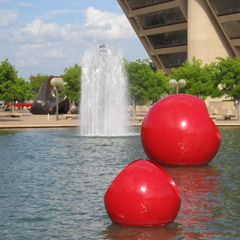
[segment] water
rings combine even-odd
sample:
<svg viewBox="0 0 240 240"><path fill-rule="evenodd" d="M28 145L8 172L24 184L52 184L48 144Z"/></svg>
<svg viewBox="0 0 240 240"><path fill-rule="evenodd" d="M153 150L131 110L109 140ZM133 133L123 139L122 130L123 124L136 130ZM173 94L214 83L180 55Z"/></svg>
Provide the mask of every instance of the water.
<svg viewBox="0 0 240 240"><path fill-rule="evenodd" d="M120 51L115 54L103 44L100 49L99 46L93 46L85 52L83 59L82 68L81 99L80 115L81 125L81 136L122 136L128 134L127 124L126 91L127 81L124 72L124 59L123 55Z"/></svg>
<svg viewBox="0 0 240 240"><path fill-rule="evenodd" d="M139 135L124 137L85 137L79 136L79 129L43 129L0 131L0 240L74 239L87 240L93 239L98 240L105 239L109 240L130 239L138 240L174 239L240 239L240 233L239 229L240 197L239 175L240 165L239 159L240 153L240 128L220 128L223 139L219 152L209 166L190 168L166 168L176 183L182 197L182 203L179 214L174 222L166 226L158 227L129 227L113 224L106 214L103 199L106 190L118 173L128 164L137 158L145 158Z"/></svg>

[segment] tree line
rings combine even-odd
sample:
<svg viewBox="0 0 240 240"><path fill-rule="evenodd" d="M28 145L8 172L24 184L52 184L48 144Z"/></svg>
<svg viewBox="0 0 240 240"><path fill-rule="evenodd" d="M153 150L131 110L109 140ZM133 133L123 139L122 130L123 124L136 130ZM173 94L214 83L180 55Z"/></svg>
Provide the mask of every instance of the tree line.
<svg viewBox="0 0 240 240"><path fill-rule="evenodd" d="M135 105L138 103L145 104L149 102L154 103L164 96L174 93L175 89L170 89L169 84L169 79L175 79L177 80L184 79L187 83L185 87L180 89L180 93L185 93L194 95L204 99L209 96L213 98L220 97L225 95L235 100L240 100L240 59L236 57L233 59L229 57L223 58L219 57L213 62L209 64L204 64L201 60L194 58L190 61L186 60L184 64L178 68L173 68L169 76L162 70L157 70L153 68L151 63L148 59L132 61L132 62L125 60L125 71L128 81L129 100ZM0 64L0 100L8 102L32 100L36 97L43 81L50 76L43 74L31 75L29 81L18 77L15 67L7 59ZM64 90L70 101L73 101L79 105L81 90L81 75L82 67L76 64L73 67L65 68L62 77L65 83Z"/></svg>

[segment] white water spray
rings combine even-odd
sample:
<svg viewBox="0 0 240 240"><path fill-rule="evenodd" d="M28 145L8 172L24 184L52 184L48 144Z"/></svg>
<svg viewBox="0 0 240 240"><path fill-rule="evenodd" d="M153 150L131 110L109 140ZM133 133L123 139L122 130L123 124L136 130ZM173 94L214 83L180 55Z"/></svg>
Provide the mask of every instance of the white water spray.
<svg viewBox="0 0 240 240"><path fill-rule="evenodd" d="M124 60L123 55L120 51L116 55L103 44L100 47L96 46L86 51L83 58L82 69L81 97L80 114L81 136L123 136L128 134L127 121L127 106L126 95L127 81L124 72Z"/></svg>

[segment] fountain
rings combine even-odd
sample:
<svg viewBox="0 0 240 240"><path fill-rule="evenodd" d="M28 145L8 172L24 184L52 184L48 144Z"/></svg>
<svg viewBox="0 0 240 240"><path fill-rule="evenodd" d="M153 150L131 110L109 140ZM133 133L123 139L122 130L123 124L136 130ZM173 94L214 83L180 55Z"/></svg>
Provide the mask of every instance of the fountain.
<svg viewBox="0 0 240 240"><path fill-rule="evenodd" d="M87 50L84 55L82 65L81 101L80 112L81 136L123 136L128 134L127 121L127 104L126 97L127 81L124 72L124 60L123 55L120 50L116 55L103 43L100 47L100 55L99 52L99 46L94 46Z"/></svg>

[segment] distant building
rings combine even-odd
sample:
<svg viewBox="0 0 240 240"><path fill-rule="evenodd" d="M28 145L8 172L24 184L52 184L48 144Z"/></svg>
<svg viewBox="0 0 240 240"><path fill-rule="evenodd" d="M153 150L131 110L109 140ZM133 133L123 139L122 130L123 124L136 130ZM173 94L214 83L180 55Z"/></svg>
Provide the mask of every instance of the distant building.
<svg viewBox="0 0 240 240"><path fill-rule="evenodd" d="M198 59L200 59L207 63L214 61L218 56L223 57L229 56L231 57L240 56L240 0L118 0L120 5L151 59L156 67L170 73L171 67L179 67L187 59L191 60L194 56Z"/></svg>

